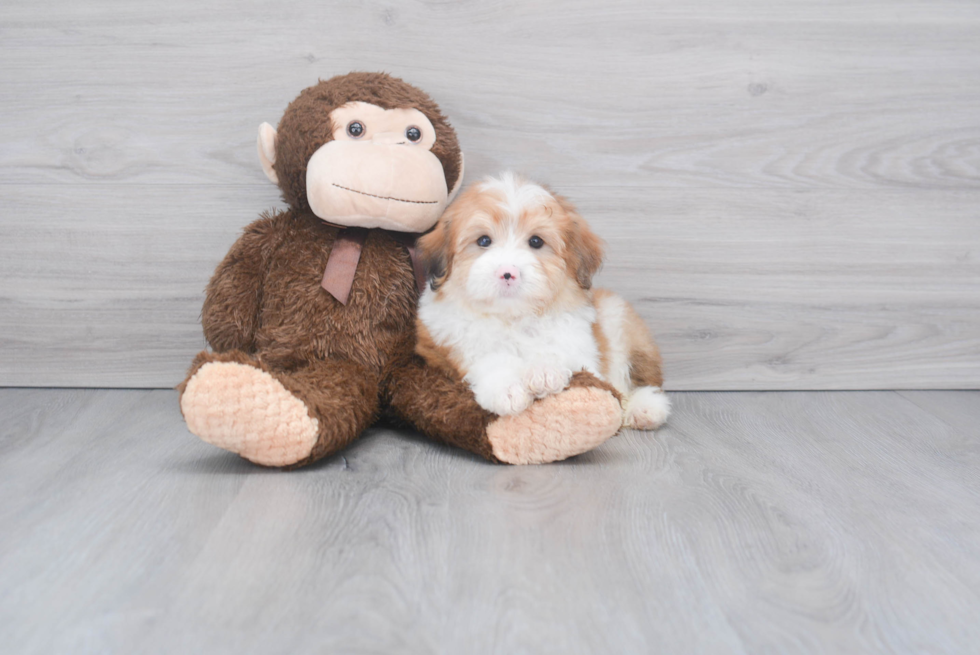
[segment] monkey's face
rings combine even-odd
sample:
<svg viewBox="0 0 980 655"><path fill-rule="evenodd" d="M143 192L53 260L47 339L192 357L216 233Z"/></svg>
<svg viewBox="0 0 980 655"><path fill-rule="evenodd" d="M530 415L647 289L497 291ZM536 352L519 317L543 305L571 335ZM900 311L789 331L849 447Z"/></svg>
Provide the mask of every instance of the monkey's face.
<svg viewBox="0 0 980 655"><path fill-rule="evenodd" d="M386 110L366 102L351 102L332 111L333 139L319 148L308 161L306 177L307 198L314 214L323 219L344 224L421 233L432 226L447 206L449 195L441 162L431 151L436 139L435 129L427 117L417 109L403 108Z"/></svg>
<svg viewBox="0 0 980 655"><path fill-rule="evenodd" d="M463 176L463 162L454 131L428 96L400 80L383 74L354 73L328 80L306 90L288 107L278 131L266 123L259 128L258 153L267 176L283 190L284 199L296 208L310 210L321 219L335 224L409 232L424 232L434 225L456 193Z"/></svg>

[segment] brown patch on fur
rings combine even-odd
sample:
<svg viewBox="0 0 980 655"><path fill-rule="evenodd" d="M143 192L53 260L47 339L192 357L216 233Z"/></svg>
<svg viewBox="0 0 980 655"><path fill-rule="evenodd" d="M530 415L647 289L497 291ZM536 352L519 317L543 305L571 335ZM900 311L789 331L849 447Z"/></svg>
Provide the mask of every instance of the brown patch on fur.
<svg viewBox="0 0 980 655"><path fill-rule="evenodd" d="M634 387L649 386L654 386L663 389L662 361L659 353L654 348L654 352L643 350L631 351L631 380Z"/></svg>
<svg viewBox="0 0 980 655"><path fill-rule="evenodd" d="M605 375L608 370L609 364L609 341L602 328L598 320L592 324L593 336L596 342L599 355L599 370Z"/></svg>
<svg viewBox="0 0 980 655"><path fill-rule="evenodd" d="M604 256L603 240L594 233L571 202L559 194L553 194L562 209L570 221L568 262L570 269L576 271L576 277L582 289L590 289L593 277L600 270Z"/></svg>
<svg viewBox="0 0 980 655"><path fill-rule="evenodd" d="M441 370L454 379L461 381L465 373L460 366L458 361L453 356L451 350L436 343L427 328L421 321L417 320L416 328L417 332L415 352L425 360L427 364Z"/></svg>
<svg viewBox="0 0 980 655"><path fill-rule="evenodd" d="M311 157L321 146L333 140L334 126L326 118L332 110L349 102L364 102L376 105L383 109L410 108L419 110L430 120L436 131L436 141L431 151L442 163L448 189L452 189L461 174L461 157L457 137L452 127L437 105L427 94L397 78L384 73L355 72L325 80L304 90L288 107L279 124L274 167L285 202L295 209L304 210L309 209L306 191L306 167Z"/></svg>
<svg viewBox="0 0 980 655"><path fill-rule="evenodd" d="M439 220L432 230L418 239L416 245L418 256L433 291L438 290L448 277L452 269L452 254L449 246L453 224L448 214L457 205L453 203L444 215Z"/></svg>
<svg viewBox="0 0 980 655"><path fill-rule="evenodd" d="M623 328L629 343L630 375L633 387L650 386L663 387L662 362L659 350L648 327L635 310L629 303L625 303L624 322Z"/></svg>
<svg viewBox="0 0 980 655"><path fill-rule="evenodd" d="M653 386L662 387L663 380L659 350L648 327L630 304L607 289L594 289L592 293L592 301L597 310L597 320L594 326L594 332L601 357L600 368L603 374L630 391L640 386ZM611 317L602 310L609 305L609 300L622 305L621 324L609 324ZM621 369L611 370L612 366L620 366L616 361L616 352L622 353L628 365L628 372ZM628 373L628 378L620 377Z"/></svg>

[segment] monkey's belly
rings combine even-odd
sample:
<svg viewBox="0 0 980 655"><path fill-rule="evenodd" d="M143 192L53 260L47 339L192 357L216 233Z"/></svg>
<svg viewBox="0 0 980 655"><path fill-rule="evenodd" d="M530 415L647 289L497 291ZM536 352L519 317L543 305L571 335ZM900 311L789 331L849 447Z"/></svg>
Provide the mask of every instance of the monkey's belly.
<svg viewBox="0 0 980 655"><path fill-rule="evenodd" d="M299 365L303 360L339 357L355 361L375 370L381 370L393 354L410 344L416 314L417 294L411 262L404 247L384 235L371 234L364 244L347 304L343 305L319 285L330 249L327 243L306 243L296 250L298 255L284 271L270 271L264 291L262 318L256 341L264 360L273 365L288 367ZM294 266L302 266L303 271L296 271Z"/></svg>

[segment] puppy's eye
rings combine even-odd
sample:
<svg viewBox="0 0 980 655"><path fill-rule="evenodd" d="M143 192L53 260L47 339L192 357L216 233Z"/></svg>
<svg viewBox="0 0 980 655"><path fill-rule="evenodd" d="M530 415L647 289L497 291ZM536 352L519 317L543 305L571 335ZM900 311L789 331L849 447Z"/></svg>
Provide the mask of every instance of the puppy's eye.
<svg viewBox="0 0 980 655"><path fill-rule="evenodd" d="M346 130L348 135L355 139L361 137L364 133L365 129L362 123L358 121L351 121L347 126Z"/></svg>
<svg viewBox="0 0 980 655"><path fill-rule="evenodd" d="M535 235L529 239L529 246L535 249L540 249L544 245L544 241L539 236Z"/></svg>
<svg viewBox="0 0 980 655"><path fill-rule="evenodd" d="M476 243L481 247L485 248L490 246L492 242L491 238L487 235L483 235L477 239Z"/></svg>
<svg viewBox="0 0 980 655"><path fill-rule="evenodd" d="M418 142L422 138L422 134L419 128L415 126L411 126L406 129L405 134L409 141L414 142Z"/></svg>

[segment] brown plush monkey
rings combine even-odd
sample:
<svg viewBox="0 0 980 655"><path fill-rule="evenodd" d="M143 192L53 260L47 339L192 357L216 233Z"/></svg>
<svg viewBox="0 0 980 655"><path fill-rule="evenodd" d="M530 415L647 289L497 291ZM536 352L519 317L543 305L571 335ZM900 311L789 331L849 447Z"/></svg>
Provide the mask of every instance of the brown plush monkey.
<svg viewBox="0 0 980 655"><path fill-rule="evenodd" d="M382 415L406 422L434 439L467 449L495 462L538 463L563 459L600 445L618 430L622 411L615 390L587 373L576 374L568 390L535 403L521 415L500 418L481 409L465 385L428 366L414 354L416 304L423 275L413 260L414 237L433 226L460 186L464 162L453 129L427 94L387 74L353 73L323 81L303 91L287 108L277 130L265 123L259 129L258 152L267 176L280 187L288 210L268 213L248 227L216 270L208 286L202 317L204 331L212 350L199 353L179 389L181 409L190 431L206 441L264 466L295 466L310 463L344 448Z"/></svg>

